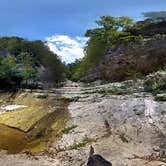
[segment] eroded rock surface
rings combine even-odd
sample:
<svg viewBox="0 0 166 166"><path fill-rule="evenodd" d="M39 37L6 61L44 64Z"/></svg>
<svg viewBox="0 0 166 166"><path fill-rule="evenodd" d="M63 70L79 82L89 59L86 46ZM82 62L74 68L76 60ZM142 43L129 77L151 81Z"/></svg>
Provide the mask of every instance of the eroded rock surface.
<svg viewBox="0 0 166 166"><path fill-rule="evenodd" d="M129 86L132 93L128 92L120 95L116 95L107 93L98 93L95 88L89 88L88 91L84 89L83 93L77 101L71 103L68 109L71 114L71 118L66 127L76 126L66 134L64 134L58 144L53 145L56 149L63 150L68 154L66 156L62 154L64 161L70 158L70 162L64 165L87 165L88 147L89 144L93 144L97 154L99 154L107 160L112 162L113 165L118 166L133 166L142 165L153 166L166 165L165 155L161 155L161 153L165 154L166 144L165 138L166 134L165 126L166 128L166 102L156 102L152 94L139 91L136 92ZM89 137L89 142L82 147L80 147L85 137ZM103 88L110 89L111 84L96 87L98 90ZM141 90L144 88L136 87ZM120 88L122 85L117 84Z"/></svg>
<svg viewBox="0 0 166 166"><path fill-rule="evenodd" d="M58 140L53 140L47 151L49 153L43 153L42 156L45 156L49 161L52 157L52 163L56 166L86 166L88 162L89 150L89 146L93 145L96 154L98 154L107 161L111 162L113 166L166 166L166 101L156 101L153 95L144 91L143 81L139 80L138 82L130 81L119 83L110 84L93 86L89 85L88 86L74 83L68 83L65 87L58 89L53 89L49 90L49 95L60 94L62 98L66 98L70 102L68 109L70 117L65 128L62 132L62 137ZM6 166L13 160L13 155L7 155L7 158L11 158L9 162L6 162ZM51 166L49 162L45 163L43 162L40 166ZM38 156L37 159L36 164L41 163L42 159ZM33 162L29 159L20 157L20 160L24 159L28 162ZM19 166L18 161L14 162L13 166ZM3 163L3 159L0 157L0 163Z"/></svg>

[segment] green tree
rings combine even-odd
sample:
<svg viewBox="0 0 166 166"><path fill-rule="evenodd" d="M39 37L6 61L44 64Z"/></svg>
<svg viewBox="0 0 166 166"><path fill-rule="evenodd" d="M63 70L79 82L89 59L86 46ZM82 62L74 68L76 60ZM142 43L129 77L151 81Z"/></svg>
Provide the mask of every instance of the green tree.
<svg viewBox="0 0 166 166"><path fill-rule="evenodd" d="M132 19L128 17L120 17L116 18L111 16L103 16L99 18L101 19L95 22L100 26L101 26L106 30L120 30L122 31L129 27L133 25L133 19Z"/></svg>
<svg viewBox="0 0 166 166"><path fill-rule="evenodd" d="M46 43L43 42L39 40L31 41L26 40L22 38L16 37L1 37L0 40L0 56L3 58L9 55L9 54L13 55L16 59L17 63L21 64L26 62L30 57L33 62L33 66L38 67L43 66L49 73L47 74L52 76L51 80L56 82L61 81L64 77L65 74L64 65L58 57L57 55L52 52L51 52Z"/></svg>
<svg viewBox="0 0 166 166"><path fill-rule="evenodd" d="M22 74L24 82L23 80L23 83L24 87L31 87L29 88L37 87L37 83L38 83L40 77L38 72L37 71L35 67L35 62L32 55L31 55L27 52L21 52L19 56L18 57L19 64L20 70Z"/></svg>
<svg viewBox="0 0 166 166"><path fill-rule="evenodd" d="M85 35L86 36L91 38L96 38L95 41L99 41L99 40L106 43L107 47L111 47L111 46L116 44L117 42L119 45L119 41L123 41L121 40L124 39L124 36L130 36L130 33L126 33L125 30L133 26L134 22L133 19L132 19L128 17L121 17L115 18L111 16L103 16L100 18L101 19L95 22L102 28L97 28L90 30L87 31ZM94 41L94 40L89 40L89 44L92 41Z"/></svg>
<svg viewBox="0 0 166 166"><path fill-rule="evenodd" d="M22 80L22 77L20 73L17 69L16 59L12 56L9 56L9 57L2 59L1 58L0 65L0 85L1 89L5 89L8 90L19 88Z"/></svg>
<svg viewBox="0 0 166 166"><path fill-rule="evenodd" d="M126 31L134 25L134 20L128 17L117 17L107 16L103 16L98 20L96 22L99 27L98 27L94 29L87 30L85 36L90 38L85 49L85 56L77 67L75 73L74 72L74 77L78 79L87 75L94 69L106 54L109 49L114 47L115 48L119 46L121 44L127 44L131 42L135 42L142 41L142 36L137 36L131 35L131 33Z"/></svg>

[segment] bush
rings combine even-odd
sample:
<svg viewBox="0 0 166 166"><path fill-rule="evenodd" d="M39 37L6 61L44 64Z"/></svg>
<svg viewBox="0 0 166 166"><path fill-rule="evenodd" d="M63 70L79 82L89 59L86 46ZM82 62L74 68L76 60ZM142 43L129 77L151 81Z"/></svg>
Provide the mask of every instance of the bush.
<svg viewBox="0 0 166 166"><path fill-rule="evenodd" d="M48 46L46 44L39 40L33 41L29 41L22 38L14 37L1 37L0 40L0 51L1 49L0 55L1 59L0 70L0 78L3 83L1 84L6 84L6 81L9 85L11 80L12 84L18 84L17 88L18 87L20 86L21 79L24 81L22 85L24 87L31 87L31 85L33 85L28 83L26 86L26 82L32 82L36 87L36 82L38 82L41 77L40 76L38 70L42 67L44 68L47 76L47 81L58 82L63 80L65 75L65 69L64 65L58 57L57 55L50 51ZM14 79L15 83L13 83L13 79L9 79L10 75L15 78ZM11 56L7 56L10 52ZM42 80L45 79L43 76ZM50 78L48 80L48 77L52 77Z"/></svg>
<svg viewBox="0 0 166 166"><path fill-rule="evenodd" d="M121 142L128 143L129 142L126 136L125 137L125 133L121 133L119 136L119 138L123 141Z"/></svg>
<svg viewBox="0 0 166 166"><path fill-rule="evenodd" d="M157 72L148 76L145 81L144 84L145 90L153 93L156 93L162 90L166 90L166 72L159 72L161 71Z"/></svg>
<svg viewBox="0 0 166 166"><path fill-rule="evenodd" d="M156 96L155 95L155 100L158 101L166 101L166 95L165 94L161 94Z"/></svg>
<svg viewBox="0 0 166 166"><path fill-rule="evenodd" d="M93 139L86 136L85 136L80 143L76 143L70 146L71 151L73 149L78 149L82 147L84 147L88 144L94 141Z"/></svg>
<svg viewBox="0 0 166 166"><path fill-rule="evenodd" d="M22 77L21 73L18 71L16 61L15 63L15 58L11 56L8 57L3 59L1 59L0 64L0 88L6 90L10 90L8 89L12 90L13 88L13 90L19 88L21 84L23 78Z"/></svg>
<svg viewBox="0 0 166 166"><path fill-rule="evenodd" d="M42 99L46 99L50 96L47 94L40 94L36 96L37 98Z"/></svg>
<svg viewBox="0 0 166 166"><path fill-rule="evenodd" d="M62 133L67 134L74 129L77 128L77 125L72 125L71 127L65 128L62 132Z"/></svg>

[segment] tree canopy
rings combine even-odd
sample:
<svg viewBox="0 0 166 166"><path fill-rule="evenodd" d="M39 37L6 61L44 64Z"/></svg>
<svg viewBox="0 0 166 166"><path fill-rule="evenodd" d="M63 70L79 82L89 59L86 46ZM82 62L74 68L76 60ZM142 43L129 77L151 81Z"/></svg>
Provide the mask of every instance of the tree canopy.
<svg viewBox="0 0 166 166"><path fill-rule="evenodd" d="M51 73L52 80L56 82L61 81L64 77L64 71L65 73L64 65L61 61L58 56L49 50L48 46L43 43L43 42L39 40L33 41L29 41L22 38L16 37L1 37L0 40L0 77L1 83L9 82L8 83L10 87L10 88L23 86L23 83L25 88L28 84L28 82L35 83L35 84L40 81L42 81L41 78L41 73L39 72L39 68L43 67L44 69L45 70L49 72L45 75L47 75ZM48 81L50 80L46 80L44 81ZM12 82L15 81L15 83ZM2 85L1 88L3 87Z"/></svg>
<svg viewBox="0 0 166 166"><path fill-rule="evenodd" d="M132 33L125 31L134 25L134 21L132 18L126 17L117 17L107 16L103 16L99 18L96 22L98 26L97 28L87 30L85 36L90 38L85 49L85 56L80 62L75 65L76 69L73 75L74 75L74 79L78 79L83 77L97 66L97 65L102 59L109 49L113 47L117 47L118 45L127 43L132 42L139 42L143 39L141 35L136 36L131 34Z"/></svg>

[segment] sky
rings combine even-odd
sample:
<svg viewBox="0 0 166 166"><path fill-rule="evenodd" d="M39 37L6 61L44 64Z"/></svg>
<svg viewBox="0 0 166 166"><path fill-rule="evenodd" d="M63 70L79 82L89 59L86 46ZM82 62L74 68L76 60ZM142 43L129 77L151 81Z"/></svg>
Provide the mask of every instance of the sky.
<svg viewBox="0 0 166 166"><path fill-rule="evenodd" d="M142 12L153 11L166 11L166 0L0 0L0 36L17 36L25 38L31 40L41 40L46 41L51 50L61 56L61 59L67 63L73 62L76 59L84 57L83 49L85 45L87 40L84 36L87 29L93 28L96 26L94 22L99 19L100 16L107 15L116 16L114 17L123 16L128 16L132 17L137 20L142 19Z"/></svg>

